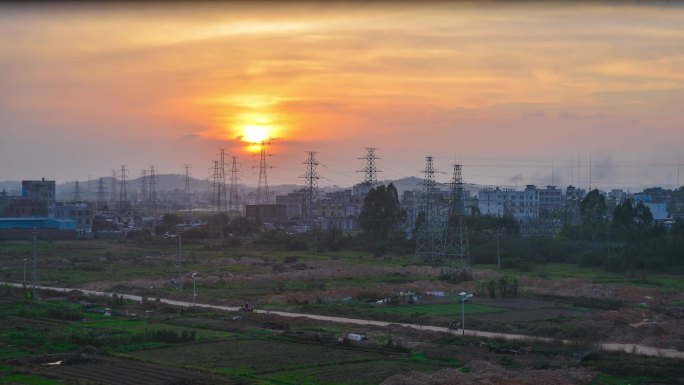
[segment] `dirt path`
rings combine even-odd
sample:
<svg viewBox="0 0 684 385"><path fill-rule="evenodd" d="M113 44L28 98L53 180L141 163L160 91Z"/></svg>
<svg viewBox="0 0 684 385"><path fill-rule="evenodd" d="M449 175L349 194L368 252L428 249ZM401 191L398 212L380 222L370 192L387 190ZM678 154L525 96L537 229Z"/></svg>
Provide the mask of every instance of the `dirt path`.
<svg viewBox="0 0 684 385"><path fill-rule="evenodd" d="M372 325L384 327L391 325L398 325L414 329L449 333L457 335L463 335L511 340L549 342L561 342L565 344L573 343L572 341L532 336L471 330L452 330L448 328L435 326L359 319L311 314L263 310L254 310L260 314L272 314L285 317L302 317L324 321L362 325ZM596 343L597 347L602 350L649 356L675 358L684 359L684 352L670 349L663 349L634 344L606 343ZM199 307L225 311L239 311L239 307L232 307L188 302L165 299L159 299L159 302L174 306L185 307ZM105 292L82 289L36 286L37 289L64 292L76 290L88 295L97 296L111 296L113 292ZM135 295L116 293L126 299L141 302L143 297ZM16 287L24 287L20 284L0 282L0 285L8 285Z"/></svg>

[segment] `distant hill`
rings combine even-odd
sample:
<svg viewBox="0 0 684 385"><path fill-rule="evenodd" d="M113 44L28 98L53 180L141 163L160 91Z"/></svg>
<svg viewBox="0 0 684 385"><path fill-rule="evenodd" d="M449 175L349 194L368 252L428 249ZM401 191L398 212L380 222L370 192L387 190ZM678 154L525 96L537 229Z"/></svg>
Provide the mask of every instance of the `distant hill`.
<svg viewBox="0 0 684 385"><path fill-rule="evenodd" d="M157 190L172 191L176 189L184 191L185 183L185 176L177 174L159 174L157 178ZM422 187L422 178L416 177L408 177L395 180L384 180L379 183L384 184L394 183L400 195L405 191L409 190L420 191ZM81 196L85 199L95 199L99 178L91 178L89 187L87 180L79 180ZM57 200L68 200L74 195L75 181L56 183ZM303 185L292 184L270 185L268 190L275 195L283 195L295 190L303 188ZM209 180L203 179L198 179L190 177L190 190L195 193L206 192L210 190ZM21 194L21 181L0 181L0 191L5 190L8 194L17 195ZM127 188L131 193L140 191L143 178L139 176L128 181ZM324 186L320 187L321 192L328 192L345 189L349 189L353 186L336 186ZM106 195L109 198L112 181L112 176L102 177ZM480 185L466 184L465 188L473 194L484 188L493 187ZM239 185L241 193L248 193L256 190L256 186ZM437 185L440 189L447 190L449 185ZM118 192L119 184L116 180L116 188Z"/></svg>

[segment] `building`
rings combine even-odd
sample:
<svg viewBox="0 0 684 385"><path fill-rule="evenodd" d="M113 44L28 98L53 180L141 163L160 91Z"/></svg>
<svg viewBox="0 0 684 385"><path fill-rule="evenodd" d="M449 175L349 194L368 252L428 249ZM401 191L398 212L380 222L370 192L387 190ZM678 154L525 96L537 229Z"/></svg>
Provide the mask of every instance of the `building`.
<svg viewBox="0 0 684 385"><path fill-rule="evenodd" d="M668 217L667 203L658 201L650 194L645 193L645 192L634 194L632 198L633 202L635 206L640 202L644 204L650 210L654 220L657 221L665 221ZM662 200L659 196L658 200Z"/></svg>
<svg viewBox="0 0 684 385"><path fill-rule="evenodd" d="M54 214L56 198L56 192L55 181L47 181L43 177L41 181L22 180L22 197L37 202L41 202L41 204L45 205L47 210L47 217L54 218Z"/></svg>
<svg viewBox="0 0 684 385"><path fill-rule="evenodd" d="M544 189L538 189L538 195L539 201L538 206L540 210L544 209L553 211L562 208L563 204L563 197L562 190L555 186L549 185ZM528 185L528 188L537 188L533 185Z"/></svg>
<svg viewBox="0 0 684 385"><path fill-rule="evenodd" d="M306 194L305 190L299 190L288 193L287 195L280 195L276 196L276 204L286 206L286 215L288 219L293 220L299 219L303 219L303 213L302 213L304 201Z"/></svg>
<svg viewBox="0 0 684 385"><path fill-rule="evenodd" d="M72 220L64 220L42 217L33 217L31 218L0 218L0 240L30 239L35 235L40 239L77 239L76 223Z"/></svg>
<svg viewBox="0 0 684 385"><path fill-rule="evenodd" d="M77 230L80 233L90 234L92 230L95 211L91 204L87 202L61 202L56 204L55 209L55 219L70 219L75 221Z"/></svg>
<svg viewBox="0 0 684 385"><path fill-rule="evenodd" d="M273 204L264 204L260 205L246 205L246 218L250 221L259 225L264 225L268 224L277 225L284 225L288 222L287 213L287 208L285 205Z"/></svg>
<svg viewBox="0 0 684 385"><path fill-rule="evenodd" d="M345 231L349 231L356 230L358 226L358 219L363 208L365 195L355 195L352 190L344 190L327 193L318 201L318 209L319 215L316 220L317 224L321 229L326 230L337 229Z"/></svg>
<svg viewBox="0 0 684 385"><path fill-rule="evenodd" d="M481 215L504 216L511 216L520 221L532 220L538 218L539 212L539 192L534 185L528 185L524 191L518 191L511 189L500 189L499 187L481 190L478 192L478 207Z"/></svg>

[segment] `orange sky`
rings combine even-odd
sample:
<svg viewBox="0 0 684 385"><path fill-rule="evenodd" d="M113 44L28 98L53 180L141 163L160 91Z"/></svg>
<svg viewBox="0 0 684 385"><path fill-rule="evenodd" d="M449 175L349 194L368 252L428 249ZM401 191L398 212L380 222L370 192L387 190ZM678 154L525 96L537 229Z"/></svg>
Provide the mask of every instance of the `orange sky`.
<svg viewBox="0 0 684 385"><path fill-rule="evenodd" d="M194 177L205 178L219 146L241 159L244 183L255 184L254 160L241 139L247 129L268 130L273 138L271 184L300 183L306 149L320 152L322 184L351 185L359 180L364 146L378 146L383 179L419 175L426 155L435 155L438 168L447 172L455 159L463 163L466 181L488 184L550 184L550 164L554 162L554 182L565 185L575 179L570 160L581 156L586 167L590 150L597 165L596 182L636 187L653 183L676 183L676 156L684 157L684 9L681 4L620 5L616 3L430 3L414 6L404 2L367 5L360 3L213 3L168 3L81 5L0 5L0 180L45 177L62 181L107 175L118 165L127 164L134 174L154 163L162 173L180 173L183 163L192 163Z"/></svg>

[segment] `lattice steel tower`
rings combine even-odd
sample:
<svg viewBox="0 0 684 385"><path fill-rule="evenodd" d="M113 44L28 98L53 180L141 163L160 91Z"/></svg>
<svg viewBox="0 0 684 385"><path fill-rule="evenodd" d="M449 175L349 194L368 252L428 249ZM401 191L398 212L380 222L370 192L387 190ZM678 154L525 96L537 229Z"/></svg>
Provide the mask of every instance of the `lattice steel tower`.
<svg viewBox="0 0 684 385"><path fill-rule="evenodd" d="M79 181L77 179L75 182L73 194L73 201L76 202L80 201L81 200L80 185Z"/></svg>
<svg viewBox="0 0 684 385"><path fill-rule="evenodd" d="M318 161L315 159L316 152L311 151L307 151L307 160L302 164L306 165L306 174L300 178L305 178L305 185L304 190L305 194L303 202L302 219L306 220L310 230L313 224L313 216L315 204L318 199L318 180L320 177L317 172Z"/></svg>
<svg viewBox="0 0 684 385"><path fill-rule="evenodd" d="M266 147L269 143L264 141L260 143L260 154L259 175L258 186L256 196L256 204L269 204L270 200L268 187L267 172L266 172L268 167L266 161L267 154Z"/></svg>
<svg viewBox="0 0 684 385"><path fill-rule="evenodd" d="M365 173L363 184L367 185L370 188L368 189L376 187L378 183L377 178L377 173L381 172L381 170L377 169L375 161L382 158L377 157L375 152L378 148L370 147L366 147L367 155L358 159L366 159L366 165L364 169L357 171Z"/></svg>
<svg viewBox="0 0 684 385"><path fill-rule="evenodd" d="M467 227L465 215L465 202L464 185L461 172L461 165L455 163L452 180L450 184L449 206L447 220L447 226L445 226L444 236L443 261L445 266L453 266L456 258L460 260L461 267L465 267L465 263L469 262L469 244Z"/></svg>
<svg viewBox="0 0 684 385"><path fill-rule="evenodd" d="M127 178L128 172L125 165L121 165L120 173L119 186L119 211L124 212L128 211L127 187Z"/></svg>
<svg viewBox="0 0 684 385"><path fill-rule="evenodd" d="M184 164L185 173L184 194L184 198L186 201L188 213L188 215L192 215L192 206L190 188L190 174L189 170L191 166L190 164Z"/></svg>
<svg viewBox="0 0 684 385"><path fill-rule="evenodd" d="M220 166L219 161L213 161L212 174L210 181L210 185L212 192L212 210L216 212L221 212L223 207L222 196L221 179Z"/></svg>
<svg viewBox="0 0 684 385"><path fill-rule="evenodd" d="M147 201L148 199L148 175L147 170L141 170L140 187L141 202L144 206Z"/></svg>
<svg viewBox="0 0 684 385"><path fill-rule="evenodd" d="M434 176L435 172L432 156L426 156L426 167L422 171L424 174L424 179L422 183L422 200L417 220L416 247L416 255L420 256L429 261L433 267L442 254L443 236L443 232L441 224L441 217L437 199L437 195L438 191Z"/></svg>
<svg viewBox="0 0 684 385"><path fill-rule="evenodd" d="M219 149L219 185L218 183L220 198L220 204L219 211L223 212L227 212L227 206L228 202L227 197L226 183L226 179L225 164L226 166L225 157L225 149Z"/></svg>
<svg viewBox="0 0 684 385"><path fill-rule="evenodd" d="M238 157L234 156L232 158L230 178L230 185L229 198L228 205L230 214L240 214L239 197L238 187L239 181L239 174L237 158Z"/></svg>
<svg viewBox="0 0 684 385"><path fill-rule="evenodd" d="M152 211L152 212L155 217L157 213L156 209L157 199L156 184L157 186L157 177L155 173L155 166L150 166L149 183L149 201Z"/></svg>
<svg viewBox="0 0 684 385"><path fill-rule="evenodd" d="M105 196L105 191L104 180L101 176L98 180L97 191L97 209L100 210L104 207L106 203Z"/></svg>
<svg viewBox="0 0 684 385"><path fill-rule="evenodd" d="M117 184L117 174L116 169L112 169L112 177L110 187L110 192L111 196L110 199L112 203L112 207L113 206L117 200L118 196L116 188Z"/></svg>

